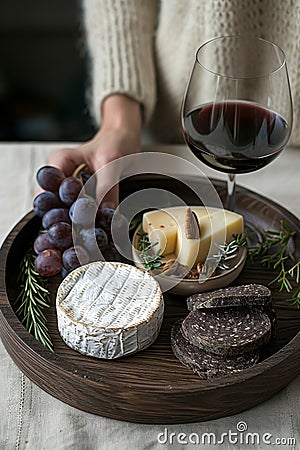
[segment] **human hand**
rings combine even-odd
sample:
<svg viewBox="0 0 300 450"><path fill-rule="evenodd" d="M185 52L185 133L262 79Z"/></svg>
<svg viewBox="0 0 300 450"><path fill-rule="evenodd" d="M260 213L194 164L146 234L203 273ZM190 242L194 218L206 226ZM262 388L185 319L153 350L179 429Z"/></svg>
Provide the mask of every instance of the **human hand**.
<svg viewBox="0 0 300 450"><path fill-rule="evenodd" d="M80 164L86 164L88 171L92 173L96 173L97 186L96 187L96 196L103 206L115 207L118 203L118 183L113 187L102 200L102 193L106 191L112 184L112 180L117 178L120 173L111 173L117 168L105 167L109 163L123 156L139 152L140 148L141 118L140 105L130 98L120 95L113 95L105 100L103 107L103 120L101 128L91 140L74 148L64 148L54 152L50 157L49 164L59 168L69 177ZM100 174L97 173L98 170L104 168Z"/></svg>

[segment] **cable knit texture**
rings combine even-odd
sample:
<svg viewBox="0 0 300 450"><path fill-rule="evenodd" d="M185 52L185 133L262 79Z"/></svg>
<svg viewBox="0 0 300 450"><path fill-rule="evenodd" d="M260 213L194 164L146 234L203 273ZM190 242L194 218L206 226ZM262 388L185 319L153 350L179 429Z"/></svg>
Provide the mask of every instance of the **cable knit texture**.
<svg viewBox="0 0 300 450"><path fill-rule="evenodd" d="M156 18L156 1L124 0L86 0L84 6L88 43L92 60L92 97L94 116L100 121L101 105L104 98L109 95L115 93L125 94L139 101L144 106L144 121L148 121L153 112L156 99L156 91L153 58L153 35Z"/></svg>
<svg viewBox="0 0 300 450"><path fill-rule="evenodd" d="M295 0L189 0L185 2L180 0L85 0L84 9L88 42L92 64L93 109L95 117L101 122L100 105L104 98L113 93L123 93L139 101L143 106L145 124L156 142L167 143L182 143L182 134L180 124L180 108L185 89L198 47L207 40L218 36L232 34L247 34L262 37L278 44L286 54L294 105L294 125L290 144L300 145L300 129L298 125L300 117L300 2Z"/></svg>

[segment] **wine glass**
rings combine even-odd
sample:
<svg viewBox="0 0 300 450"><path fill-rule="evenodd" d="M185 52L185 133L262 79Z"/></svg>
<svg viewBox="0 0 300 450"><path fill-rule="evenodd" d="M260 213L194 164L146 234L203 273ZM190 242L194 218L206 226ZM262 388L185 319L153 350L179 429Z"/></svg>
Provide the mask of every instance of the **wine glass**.
<svg viewBox="0 0 300 450"><path fill-rule="evenodd" d="M255 171L268 164L278 156L287 144L292 128L292 104L290 86L284 51L275 44L260 38L234 35L216 38L207 42L198 49L193 67L184 97L181 112L182 126L186 142L196 157L210 167L219 171L228 173L226 209L235 210L235 175Z"/></svg>

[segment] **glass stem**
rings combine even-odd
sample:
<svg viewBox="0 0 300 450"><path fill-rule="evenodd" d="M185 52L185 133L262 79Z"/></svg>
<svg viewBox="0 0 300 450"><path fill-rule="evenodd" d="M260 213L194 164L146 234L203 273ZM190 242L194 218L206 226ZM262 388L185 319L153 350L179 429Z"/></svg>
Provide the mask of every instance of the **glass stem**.
<svg viewBox="0 0 300 450"><path fill-rule="evenodd" d="M234 174L228 174L227 183L227 194L226 205L226 209L233 211L235 210L235 206L236 188L235 190L236 184L236 175Z"/></svg>

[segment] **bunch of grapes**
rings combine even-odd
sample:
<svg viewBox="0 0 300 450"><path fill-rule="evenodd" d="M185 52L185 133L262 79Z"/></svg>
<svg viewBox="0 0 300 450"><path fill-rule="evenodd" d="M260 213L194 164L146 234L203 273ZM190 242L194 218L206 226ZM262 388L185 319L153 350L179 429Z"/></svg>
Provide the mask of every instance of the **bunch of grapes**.
<svg viewBox="0 0 300 450"><path fill-rule="evenodd" d="M63 277L79 266L98 259L100 250L105 260L120 260L120 256L111 241L111 222L115 210L108 208L98 208L96 201L89 191L79 195L84 187L89 175L85 173L74 174L74 176L66 177L62 171L52 166L44 166L38 170L36 179L39 185L44 191L35 198L33 206L36 215L42 219L42 229L34 242L34 249L37 255L35 262L35 268L38 273L46 277L50 277L61 273ZM87 186L92 185L88 182Z"/></svg>

